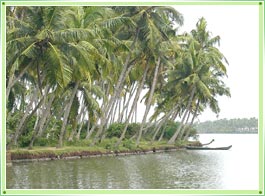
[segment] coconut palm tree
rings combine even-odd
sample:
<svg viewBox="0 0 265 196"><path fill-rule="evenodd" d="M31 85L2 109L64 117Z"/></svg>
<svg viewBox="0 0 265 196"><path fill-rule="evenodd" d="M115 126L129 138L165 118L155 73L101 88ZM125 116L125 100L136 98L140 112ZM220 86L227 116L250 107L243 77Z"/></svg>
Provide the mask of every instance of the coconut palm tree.
<svg viewBox="0 0 265 196"><path fill-rule="evenodd" d="M220 37L211 38L210 33L206 29L207 24L204 18L201 18L197 24L196 29L191 31L191 37L188 36L187 44L184 49L182 59L183 59L182 66L185 71L184 75L179 74L177 69L171 73L173 79L177 74L177 79L171 80L177 83L177 86L184 87L190 92L185 111L180 125L172 137L168 142L172 144L178 136L183 126L183 124L188 113L191 109L191 106L194 99L197 99L196 96L201 97L209 102L217 103L215 98L216 94L212 87L213 85L222 83L224 92L229 96L229 91L220 80L220 77L216 77L216 72L221 76L226 76L226 69L222 61L228 62L223 55L214 45L220 41ZM218 85L215 85L216 89Z"/></svg>

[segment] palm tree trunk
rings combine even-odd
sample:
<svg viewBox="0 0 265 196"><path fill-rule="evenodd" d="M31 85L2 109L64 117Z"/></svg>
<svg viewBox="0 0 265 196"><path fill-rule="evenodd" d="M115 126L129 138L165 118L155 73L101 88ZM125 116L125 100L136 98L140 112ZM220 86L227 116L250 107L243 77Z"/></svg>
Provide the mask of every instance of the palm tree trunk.
<svg viewBox="0 0 265 196"><path fill-rule="evenodd" d="M163 126L170 116L178 106L177 104L176 106L171 109L164 117L159 123L152 138L152 141L154 141L161 127Z"/></svg>
<svg viewBox="0 0 265 196"><path fill-rule="evenodd" d="M119 113L120 107L120 100L117 100L117 101L114 108L111 119L110 123L112 124L115 120L115 114L117 114L117 110L118 108L118 113ZM118 119L120 119L120 114L119 114Z"/></svg>
<svg viewBox="0 0 265 196"><path fill-rule="evenodd" d="M157 80L158 72L160 65L160 59L161 61L160 57L158 57L158 61L157 61L154 73L154 79L153 77L152 85L148 99L148 102L147 102L145 111L141 125L139 132L138 137L136 141L136 146L138 146L141 138L142 136L143 129L145 122L146 124L146 119L150 109L153 95L155 88Z"/></svg>
<svg viewBox="0 0 265 196"><path fill-rule="evenodd" d="M58 146L59 148L63 146L63 139L65 134L65 130L67 125L68 119L70 112L73 101L78 89L79 84L77 83L79 82L76 82L70 98L69 103L67 106L66 110L64 114L63 121L59 137L59 141Z"/></svg>
<svg viewBox="0 0 265 196"><path fill-rule="evenodd" d="M134 115L135 119L135 123L137 123L137 106L138 104L136 102L135 111L134 109L134 114L135 116Z"/></svg>
<svg viewBox="0 0 265 196"><path fill-rule="evenodd" d="M178 128L174 134L170 139L168 142L168 144L173 144L175 141L180 131L185 120L187 114L190 108L196 89L196 86L193 86L192 90L188 103L186 110L182 119L181 123Z"/></svg>
<svg viewBox="0 0 265 196"><path fill-rule="evenodd" d="M126 58L123 68L118 80L113 96L112 96L106 109L107 118L102 118L101 123L99 127L99 129L94 139L95 141L93 142L97 142L99 139L99 137L102 133L104 128L108 122L109 120L109 115L113 108L113 104L120 96L122 90L123 84L127 75L128 75L132 67L132 65L129 66L129 64L131 57L131 53L130 51ZM141 29L137 29L136 32L136 34L130 48L131 51L133 51L135 47L135 45L137 41L140 30Z"/></svg>
<svg viewBox="0 0 265 196"><path fill-rule="evenodd" d="M72 131L68 139L68 141L73 141L73 136L74 138L75 134L79 133L77 131L78 120L79 121L84 111L85 107L82 107L81 112L80 110L80 114L79 112L77 116L76 116L74 125L72 129Z"/></svg>
<svg viewBox="0 0 265 196"><path fill-rule="evenodd" d="M165 131L165 127L162 131L162 132L158 140L159 143L163 138Z"/></svg>
<svg viewBox="0 0 265 196"><path fill-rule="evenodd" d="M8 147L12 146L14 144L16 147L17 143L17 138L19 134L20 130L21 132L21 127L22 127L24 122L25 122L27 117L29 114L30 110L33 106L34 100L36 99L37 95L37 90L35 89L33 93L29 99L30 99L29 102L28 107L27 105L26 110L16 129L14 136L12 137Z"/></svg>
<svg viewBox="0 0 265 196"><path fill-rule="evenodd" d="M79 140L80 140L80 136L82 128L84 123L83 123L85 116L85 107L84 106L82 110L81 114L82 112L82 117L80 116L81 117L80 120L81 119L79 123L79 128L77 132L76 139ZM79 118L76 119L78 120Z"/></svg>
<svg viewBox="0 0 265 196"><path fill-rule="evenodd" d="M166 120L165 119L167 118L164 117L158 124L154 132L151 142L153 142L155 139L162 126Z"/></svg>
<svg viewBox="0 0 265 196"><path fill-rule="evenodd" d="M101 121L97 134L95 136L94 140L92 144L96 143L100 138L102 136L105 129L104 129L108 123L110 119L111 114L111 110L112 111L116 101L118 100L122 90L123 85L122 87L121 83L120 86L117 91L117 93L113 93L115 94L111 97L109 104L107 106L105 111L106 111L101 120ZM128 75L132 67L131 65L126 71L125 75ZM124 78L123 83L125 79L126 78Z"/></svg>
<svg viewBox="0 0 265 196"><path fill-rule="evenodd" d="M89 132L89 128L87 130L87 134L85 139L87 140L90 139L91 136L95 130L96 126L96 124L94 124ZM89 127L91 126L87 126ZM93 143L92 145L94 145Z"/></svg>
<svg viewBox="0 0 265 196"><path fill-rule="evenodd" d="M137 105L137 103L138 101L143 88L147 73L148 69L148 66L146 66L145 71L143 77L141 81L138 85L138 86L135 97L128 116L125 123L126 123L121 135L119 139L115 145L116 147L119 146L119 145L124 138L129 124L130 119Z"/></svg>
<svg viewBox="0 0 265 196"><path fill-rule="evenodd" d="M46 109L45 109L39 124L34 131L31 141L29 145L29 148L32 148L34 144L34 142L38 136L39 135L41 134L39 133L44 131L42 130L45 123L50 112L51 107L52 105L52 103L55 98L55 94L52 94L48 103L46 107Z"/></svg>
<svg viewBox="0 0 265 196"><path fill-rule="evenodd" d="M171 121L175 121L175 120L177 117L179 113L179 111L177 107L176 110L172 115L170 119Z"/></svg>
<svg viewBox="0 0 265 196"><path fill-rule="evenodd" d="M11 77L9 77L8 84L6 90L6 99L8 99L11 89L14 85L26 72L30 66L31 64L29 63L21 72L15 79L15 77L13 73Z"/></svg>
<svg viewBox="0 0 265 196"><path fill-rule="evenodd" d="M199 108L200 100L197 101L197 102L195 111L192 119L190 123L190 126L192 126L196 117L197 117L197 113ZM188 131L185 135L183 140L187 140L189 136L190 131Z"/></svg>
<svg viewBox="0 0 265 196"><path fill-rule="evenodd" d="M126 121L128 115L128 111L129 105L133 96L134 93L136 89L136 86L133 85L131 90L130 91L127 102L125 99L124 101L124 103L123 106L124 104L121 114L122 119L121 117L121 121L122 123L124 119ZM127 97L126 95L125 97Z"/></svg>
<svg viewBox="0 0 265 196"><path fill-rule="evenodd" d="M35 107L30 113L29 115L25 114L19 124L19 125L16 130L15 133L14 137L12 138L10 143L8 147L8 149L11 145L15 144L13 145L17 146L17 143L19 138L23 132L28 121L35 113L40 106L41 106L44 99L44 97L41 98L41 99ZM31 104L27 107L32 108L33 104L33 101L31 101Z"/></svg>
<svg viewBox="0 0 265 196"><path fill-rule="evenodd" d="M191 111L192 110L189 110L188 115L186 119L186 121L182 127L182 129L181 129L179 134L177 138L177 140L182 140L183 134L184 134L186 129L187 129L188 126L187 125L190 117Z"/></svg>

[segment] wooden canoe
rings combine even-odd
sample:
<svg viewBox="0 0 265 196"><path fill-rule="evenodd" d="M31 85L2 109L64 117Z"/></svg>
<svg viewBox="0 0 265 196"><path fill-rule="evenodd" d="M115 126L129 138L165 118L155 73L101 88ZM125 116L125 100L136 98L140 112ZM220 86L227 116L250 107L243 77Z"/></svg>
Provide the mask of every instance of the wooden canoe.
<svg viewBox="0 0 265 196"><path fill-rule="evenodd" d="M232 146L231 144L230 146L224 147L204 147L190 146L186 146L186 149L191 150L229 150Z"/></svg>

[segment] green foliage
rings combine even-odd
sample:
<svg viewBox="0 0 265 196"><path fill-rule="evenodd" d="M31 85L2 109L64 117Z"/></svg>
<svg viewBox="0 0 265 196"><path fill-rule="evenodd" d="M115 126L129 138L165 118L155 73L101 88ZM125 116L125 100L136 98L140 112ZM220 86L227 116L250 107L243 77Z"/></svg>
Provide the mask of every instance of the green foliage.
<svg viewBox="0 0 265 196"><path fill-rule="evenodd" d="M21 148L29 146L32 136L33 135L28 135L30 134L26 135L22 135L20 138L19 142L18 143L19 147L23 147Z"/></svg>
<svg viewBox="0 0 265 196"><path fill-rule="evenodd" d="M19 147L25 147L29 146L32 136L33 136L34 126L36 120L36 116L33 116L28 122L25 128L22 133L21 137L18 143Z"/></svg>
<svg viewBox="0 0 265 196"><path fill-rule="evenodd" d="M90 146L91 142L91 140L75 140L75 139L72 141L68 141L66 142L66 146L74 146L85 147L88 146L86 147Z"/></svg>
<svg viewBox="0 0 265 196"><path fill-rule="evenodd" d="M45 136L47 137L40 137L35 140L34 145L35 146L51 146L55 147L57 144L57 139L53 137L49 136L50 137Z"/></svg>
<svg viewBox="0 0 265 196"><path fill-rule="evenodd" d="M174 134L180 124L179 122L168 121L165 128L164 137L162 138L169 139L174 135Z"/></svg>
<svg viewBox="0 0 265 196"><path fill-rule="evenodd" d="M120 137L123 130L125 126L125 124L123 123L115 123L111 124L107 130L107 132L106 137L109 138L116 137Z"/></svg>
<svg viewBox="0 0 265 196"><path fill-rule="evenodd" d="M116 137L120 137L124 128L125 128L125 123L114 123L112 124L111 124L107 130L107 134L106 137L109 138ZM125 136L125 138L129 139L131 137L136 134L139 130L140 128L140 124L138 123L132 123L128 125L127 130Z"/></svg>
<svg viewBox="0 0 265 196"><path fill-rule="evenodd" d="M115 144L117 143L118 139L117 137L111 137L113 138L108 139L110 138L106 138L99 143L98 145L99 147L103 147L104 149L111 150L116 150Z"/></svg>
<svg viewBox="0 0 265 196"><path fill-rule="evenodd" d="M39 139L38 137L35 141L34 145L37 146L51 146L47 144L49 144L49 140L47 138L41 137Z"/></svg>
<svg viewBox="0 0 265 196"><path fill-rule="evenodd" d="M133 136L139 131L140 127L140 123L132 123L128 125L126 133L125 138L131 138Z"/></svg>
<svg viewBox="0 0 265 196"><path fill-rule="evenodd" d="M131 150L131 149L135 148L135 144L132 140L126 139L122 142L122 146L126 148Z"/></svg>
<svg viewBox="0 0 265 196"><path fill-rule="evenodd" d="M7 134L8 136L14 134L14 131L22 116L22 114L18 111L13 113L8 113L8 118L6 120L6 124Z"/></svg>

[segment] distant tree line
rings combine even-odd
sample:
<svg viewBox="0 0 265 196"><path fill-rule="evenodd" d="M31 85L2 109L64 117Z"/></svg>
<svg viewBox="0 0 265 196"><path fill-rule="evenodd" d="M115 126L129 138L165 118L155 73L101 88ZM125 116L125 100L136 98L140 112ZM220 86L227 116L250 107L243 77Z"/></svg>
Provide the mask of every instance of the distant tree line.
<svg viewBox="0 0 265 196"><path fill-rule="evenodd" d="M200 123L196 123L195 127L199 134L200 133L257 133L258 131L258 119L253 117L248 119L246 118L238 119L240 118L232 119L222 119L214 121L208 121Z"/></svg>

